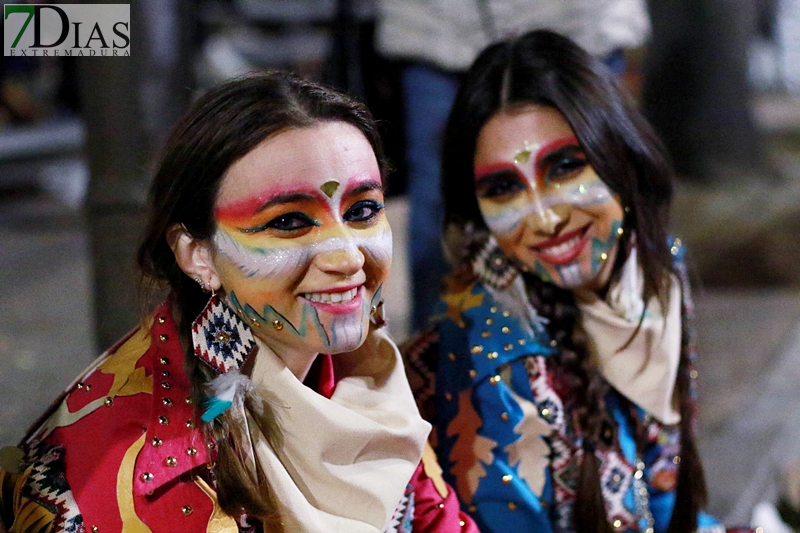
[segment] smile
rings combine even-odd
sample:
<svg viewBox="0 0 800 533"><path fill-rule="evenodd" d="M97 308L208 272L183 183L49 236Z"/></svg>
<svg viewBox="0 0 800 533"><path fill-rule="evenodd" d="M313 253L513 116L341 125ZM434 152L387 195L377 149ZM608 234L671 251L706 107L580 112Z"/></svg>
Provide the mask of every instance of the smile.
<svg viewBox="0 0 800 533"><path fill-rule="evenodd" d="M588 241L587 235L590 225L588 225L565 234L541 243L531 248L542 260L555 265L560 265L572 262L581 252Z"/></svg>
<svg viewBox="0 0 800 533"><path fill-rule="evenodd" d="M325 292L303 293L302 297L313 302L328 303L332 303L336 304L341 303L347 303L353 300L358 295L358 286L342 292Z"/></svg>

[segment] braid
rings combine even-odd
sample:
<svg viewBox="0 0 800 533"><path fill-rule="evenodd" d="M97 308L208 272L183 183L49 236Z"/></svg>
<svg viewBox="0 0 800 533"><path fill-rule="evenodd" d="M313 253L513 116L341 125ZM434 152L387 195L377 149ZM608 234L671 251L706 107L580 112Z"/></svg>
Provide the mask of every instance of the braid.
<svg viewBox="0 0 800 533"><path fill-rule="evenodd" d="M597 446L607 446L612 442L614 425L605 403L605 398L610 386L592 364L588 350L588 338L581 328L576 328L579 311L572 292L541 281L538 277L526 274L525 279L531 301L540 314L549 320L549 333L561 348L556 370L564 379L568 390L562 396L567 401L583 440L583 452L576 490L576 500L573 516L575 530L584 533L611 533L611 528L607 521L599 474L600 465L595 453Z"/></svg>

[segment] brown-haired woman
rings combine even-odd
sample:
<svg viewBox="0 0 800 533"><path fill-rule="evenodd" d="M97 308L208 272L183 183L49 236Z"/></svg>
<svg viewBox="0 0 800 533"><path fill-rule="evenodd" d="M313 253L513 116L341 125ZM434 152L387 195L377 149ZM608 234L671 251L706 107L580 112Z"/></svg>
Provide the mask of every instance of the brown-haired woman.
<svg viewBox="0 0 800 533"><path fill-rule="evenodd" d="M0 471L0 517L11 532L78 531L296 532L476 531L439 475L433 453L424 453L430 426L419 416L395 346L381 327L382 289L391 261L391 232L383 211L384 161L379 137L367 109L347 97L291 75L276 72L239 79L211 89L195 103L172 131L151 190L152 213L138 259L146 281L168 286L170 293L143 325L117 344L77 381L22 444L19 463L12 471Z"/></svg>
<svg viewBox="0 0 800 533"><path fill-rule="evenodd" d="M435 425L438 458L464 505L484 531L539 531L576 532L635 531L683 533L722 528L704 512L705 483L693 436L693 345L690 333L691 305L683 267L681 243L665 235L672 174L660 142L607 68L569 40L549 31L537 31L491 46L480 55L465 77L448 120L444 149L445 247L455 264L440 304L439 322L406 350L411 381L425 416Z"/></svg>

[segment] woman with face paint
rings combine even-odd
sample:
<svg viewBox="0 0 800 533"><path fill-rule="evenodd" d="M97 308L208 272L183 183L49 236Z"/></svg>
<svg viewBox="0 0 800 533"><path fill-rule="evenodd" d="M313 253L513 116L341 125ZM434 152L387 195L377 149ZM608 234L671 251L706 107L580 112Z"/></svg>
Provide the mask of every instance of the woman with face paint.
<svg viewBox="0 0 800 533"><path fill-rule="evenodd" d="M445 137L443 168L446 228L444 246L454 264L433 330L411 343L406 354L410 377L424 416L434 424L439 461L463 503L483 531L629 532L684 533L722 530L722 526L702 511L706 498L703 472L694 441L694 348L690 327L691 307L680 240L669 240L665 232L671 192L671 171L661 145L630 99L603 65L567 39L548 31L537 31L487 48L470 68L451 111Z"/></svg>
<svg viewBox="0 0 800 533"><path fill-rule="evenodd" d="M0 469L0 517L9 531L276 532L350 533L478 531L442 478L433 450L426 446L430 425L419 416L397 349L383 329L381 292L391 263L392 240L383 205L384 158L376 128L366 108L347 97L291 75L275 72L236 80L212 89L198 100L172 131L151 189L151 216L138 256L147 286L166 287L170 293L141 326L112 348L72 385Z"/></svg>

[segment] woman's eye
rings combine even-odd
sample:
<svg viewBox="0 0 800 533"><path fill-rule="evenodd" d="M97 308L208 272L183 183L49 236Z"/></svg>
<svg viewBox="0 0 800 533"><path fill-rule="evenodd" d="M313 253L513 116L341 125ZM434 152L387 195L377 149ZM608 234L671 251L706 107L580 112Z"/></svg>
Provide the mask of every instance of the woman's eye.
<svg viewBox="0 0 800 533"><path fill-rule="evenodd" d="M545 178L547 183L553 180L558 180L568 176L570 176L583 169L588 163L586 159L582 157L564 157L554 162L548 171Z"/></svg>
<svg viewBox="0 0 800 533"><path fill-rule="evenodd" d="M497 198L518 192L524 189L524 185L520 183L518 179L505 177L500 177L496 178L493 178L484 183L480 184L478 191L478 196L484 198Z"/></svg>
<svg viewBox="0 0 800 533"><path fill-rule="evenodd" d="M292 212L278 216L264 224L250 228L244 228L240 230L245 233L255 233L270 229L281 231L293 231L303 229L314 226L318 226L320 224L301 212Z"/></svg>
<svg viewBox="0 0 800 533"><path fill-rule="evenodd" d="M375 217L384 208L384 204L374 200L363 200L356 203L346 211L343 217L346 222L362 222L367 221Z"/></svg>

